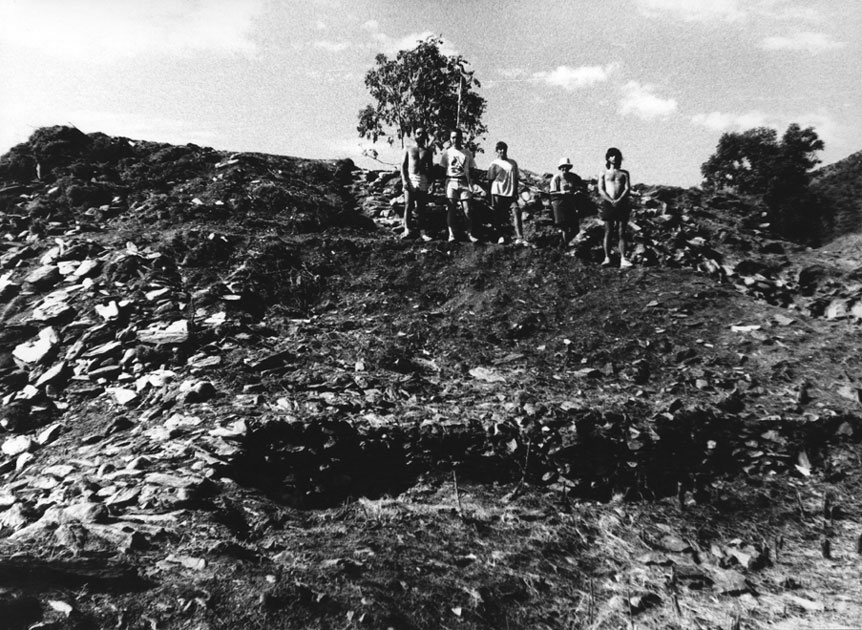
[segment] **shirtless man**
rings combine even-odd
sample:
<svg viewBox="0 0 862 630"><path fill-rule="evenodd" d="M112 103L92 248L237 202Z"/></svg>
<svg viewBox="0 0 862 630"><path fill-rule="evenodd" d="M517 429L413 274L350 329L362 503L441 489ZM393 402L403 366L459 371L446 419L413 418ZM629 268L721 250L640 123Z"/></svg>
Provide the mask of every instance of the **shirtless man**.
<svg viewBox="0 0 862 630"><path fill-rule="evenodd" d="M477 242L475 234L474 216L471 210L472 186L470 168L474 166L473 156L470 151L462 148L463 136L461 130L455 129L450 134L450 146L441 153L441 165L446 169L446 194L448 202L447 222L449 230L449 241L455 241L458 222L458 205L462 208L468 224L468 231L467 235L470 241Z"/></svg>
<svg viewBox="0 0 862 630"><path fill-rule="evenodd" d="M626 257L626 231L630 215L630 175L628 171L621 169L622 155L619 149L612 147L606 151L606 170L600 177L598 186L602 201L600 215L605 224L605 231L603 245L605 258L601 266L608 266L612 264L610 257L612 233L617 229L619 234L620 269L630 268L632 264Z"/></svg>
<svg viewBox="0 0 862 630"><path fill-rule="evenodd" d="M412 238L416 236L416 232L414 228L413 211L415 211L419 229L419 236L425 241L432 240L427 231L427 223L426 208L429 185L429 178L433 164L432 157L432 151L427 147L428 137L425 128L417 128L415 134L415 141L416 145L405 150L401 166L401 174L406 204L404 213L402 239Z"/></svg>

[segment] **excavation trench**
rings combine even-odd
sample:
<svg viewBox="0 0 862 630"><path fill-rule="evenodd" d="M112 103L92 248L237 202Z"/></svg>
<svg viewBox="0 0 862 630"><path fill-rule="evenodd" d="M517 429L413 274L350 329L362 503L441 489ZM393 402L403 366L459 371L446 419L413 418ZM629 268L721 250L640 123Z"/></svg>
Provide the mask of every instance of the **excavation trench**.
<svg viewBox="0 0 862 630"><path fill-rule="evenodd" d="M699 408L640 423L625 416L589 410L536 420L527 427L505 422L493 425L429 423L386 427L354 424L343 418L311 423L273 419L254 427L227 473L242 484L259 489L275 500L301 509L321 509L361 497L397 496L422 479L452 479L453 470L460 483L523 483L558 488L573 497L602 501L620 493L628 498L651 500L686 490L706 500L713 480L741 475L759 476L773 471L794 474L801 455L815 467L826 466L830 449L842 441L857 441L862 433L862 422L857 416L836 416L808 422L769 419L753 422Z"/></svg>

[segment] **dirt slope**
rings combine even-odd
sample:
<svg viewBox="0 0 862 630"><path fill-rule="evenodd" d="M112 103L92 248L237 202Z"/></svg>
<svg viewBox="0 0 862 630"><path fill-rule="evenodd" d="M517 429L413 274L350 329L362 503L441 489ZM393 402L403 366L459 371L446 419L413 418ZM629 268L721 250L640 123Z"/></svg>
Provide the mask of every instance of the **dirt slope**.
<svg viewBox="0 0 862 630"><path fill-rule="evenodd" d="M2 392L0 483L0 609L10 628L612 628L849 627L860 620L859 392L859 245L849 239L819 251L804 251L772 238L757 209L734 197L704 197L698 191L639 186L633 228L634 270L600 269L600 224L587 211L576 247L560 250L541 199L543 177L529 175L535 197L524 202L532 246L399 241L393 234L401 207L398 178L336 162L175 147L51 127L0 159L1 294L0 373ZM442 230L442 199L435 195L432 222Z"/></svg>

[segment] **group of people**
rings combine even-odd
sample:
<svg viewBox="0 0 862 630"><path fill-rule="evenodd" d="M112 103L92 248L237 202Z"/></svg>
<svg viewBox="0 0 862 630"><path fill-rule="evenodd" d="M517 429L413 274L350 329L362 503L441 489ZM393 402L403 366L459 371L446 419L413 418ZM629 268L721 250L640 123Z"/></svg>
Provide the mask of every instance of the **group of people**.
<svg viewBox="0 0 862 630"><path fill-rule="evenodd" d="M475 165L472 153L463 146L462 130L451 131L449 146L441 152L440 165L445 171L445 190L447 201L447 221L449 241L466 240L478 242L478 224L472 205L473 185L471 170ZM605 169L598 180L598 191L601 197L600 216L605 225L603 266L612 266L612 242L614 233L618 233L619 267L624 269L632 266L626 255L626 232L630 214L629 198L631 181L629 173L621 168L623 157L619 149L613 147L606 150ZM406 205L404 213L402 239L419 238L429 242L426 208L434 164L432 150L428 145L429 137L425 129L420 128L414 133L415 145L405 149L401 167L401 173ZM495 238L499 244L507 242L505 227L511 214L516 244L526 243L523 231L522 206L518 203L520 178L517 162L508 157L508 145L501 141L495 144L496 157L489 166L485 184L490 195ZM564 246L570 244L579 232L580 200L585 199L586 187L582 179L572 172L572 164L569 158L562 158L558 164L558 171L551 180L549 192L556 226Z"/></svg>

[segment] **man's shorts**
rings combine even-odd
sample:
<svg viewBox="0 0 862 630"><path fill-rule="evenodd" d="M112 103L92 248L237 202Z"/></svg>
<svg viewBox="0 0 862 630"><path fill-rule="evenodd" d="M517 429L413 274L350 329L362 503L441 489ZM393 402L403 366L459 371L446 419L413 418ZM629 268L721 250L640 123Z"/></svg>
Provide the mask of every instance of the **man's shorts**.
<svg viewBox="0 0 862 630"><path fill-rule="evenodd" d="M472 197L472 192L465 179L459 178L450 178L447 180L446 191L446 195L449 200L470 200Z"/></svg>
<svg viewBox="0 0 862 630"><path fill-rule="evenodd" d="M630 217L631 209L628 198L624 198L615 206L606 200L602 199L600 214L600 218L605 221L628 221Z"/></svg>
<svg viewBox="0 0 862 630"><path fill-rule="evenodd" d="M500 222L504 222L508 218L510 211L519 209L518 208L515 196L508 196L492 195L492 206L496 219Z"/></svg>
<svg viewBox="0 0 862 630"><path fill-rule="evenodd" d="M561 195L552 197L551 202L553 209L555 226L559 228L575 228L579 226L579 218L575 199L573 195Z"/></svg>
<svg viewBox="0 0 862 630"><path fill-rule="evenodd" d="M412 189L417 190L423 192L427 192L429 188L429 183L427 175L423 174L409 174L409 181Z"/></svg>

